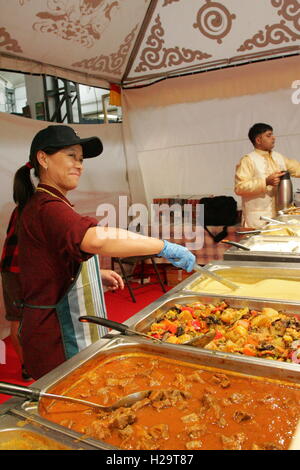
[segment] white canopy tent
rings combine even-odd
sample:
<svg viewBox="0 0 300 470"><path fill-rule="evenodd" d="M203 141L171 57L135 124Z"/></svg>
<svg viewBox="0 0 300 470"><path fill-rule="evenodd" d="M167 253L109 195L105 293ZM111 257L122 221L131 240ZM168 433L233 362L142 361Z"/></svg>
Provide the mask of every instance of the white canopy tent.
<svg viewBox="0 0 300 470"><path fill-rule="evenodd" d="M253 122L267 122L273 125L276 134L278 151L290 157L300 159L300 91L300 8L298 0L18 0L0 0L1 13L0 32L0 69L35 74L46 74L108 89L111 82L122 87L123 124L75 126L81 136L99 135L104 143L104 155L87 167L81 188L73 197L81 212L92 214L102 201L116 202L117 194L129 194L133 202L151 203L153 198L168 195L224 194L233 195L233 181L235 165L243 154L251 148L246 135ZM9 213L12 207L11 187L14 170L27 159L29 144L33 134L48 123L0 114L1 213L3 224L0 236L2 243Z"/></svg>
<svg viewBox="0 0 300 470"><path fill-rule="evenodd" d="M257 60L286 56L299 53L299 4L298 0L127 0L10 0L0 0L1 16L0 34L1 68L54 75L97 86L106 81L129 86L146 83L179 74L190 73L246 63Z"/></svg>

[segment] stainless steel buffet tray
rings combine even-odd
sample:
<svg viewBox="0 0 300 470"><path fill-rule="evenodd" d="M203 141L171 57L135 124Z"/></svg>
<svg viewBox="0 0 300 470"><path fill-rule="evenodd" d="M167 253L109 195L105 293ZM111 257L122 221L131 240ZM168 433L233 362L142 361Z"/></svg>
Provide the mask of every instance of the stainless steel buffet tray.
<svg viewBox="0 0 300 470"><path fill-rule="evenodd" d="M248 307L250 309L259 311L264 308L272 308L285 314L296 317L300 320L300 303L293 302L288 303L284 301L274 301L266 299L259 299L240 297L233 297L208 294L186 293L182 292L169 297L169 299L161 303L157 302L150 305L130 318L126 323L133 330L140 332L147 333L150 329L152 323L155 322L156 318L164 314L176 304L190 304L194 302L200 302L206 304L211 304L215 305L225 300L228 306L236 309ZM225 357L236 357L237 353L230 353L218 351L218 354ZM273 360L263 359L259 358L252 358L263 363L275 362ZM289 367L290 363L284 362L280 362L282 368ZM208 353L215 354L214 350L207 350ZM179 343L176 347L180 348L185 347ZM295 365L298 369L300 375L300 365ZM196 350L201 349L197 347Z"/></svg>
<svg viewBox="0 0 300 470"><path fill-rule="evenodd" d="M261 280L268 279L280 279L295 280L299 281L299 288L300 286L300 265L296 263L290 263L256 262L249 259L245 261L239 260L226 260L214 261L206 265L205 268L213 271L226 277L223 271L228 271L230 280L230 274L237 270L242 281L244 275L246 279L251 275ZM200 273L196 273L183 281L175 287L172 292L181 293L195 293L203 295L208 295L215 294L214 292L210 293L201 291L201 287L196 286L204 278ZM262 297L252 296L240 297L246 299L268 300L276 302L281 302L286 304L298 302L298 300L275 299L266 295ZM234 292L227 294L222 294L222 298L235 297ZM299 289L299 303L300 301L300 287Z"/></svg>
<svg viewBox="0 0 300 470"><path fill-rule="evenodd" d="M38 450L42 448L44 450L93 450L95 448L79 441L71 438L39 424L33 420L29 419L24 419L8 412L0 417L0 451L4 447L5 450ZM28 446L27 449L20 446L20 442L26 442Z"/></svg>
<svg viewBox="0 0 300 470"><path fill-rule="evenodd" d="M300 223L300 215L298 214L292 215L294 214L282 214L284 215L279 215L273 218L276 220L288 223L295 220L296 221Z"/></svg>
<svg viewBox="0 0 300 470"><path fill-rule="evenodd" d="M78 449L97 450L97 449L108 450L116 449L114 447L101 441L95 440L91 438L86 438L81 434L62 426L41 417L38 410L38 403L14 398L4 403L8 411L2 416L5 416L9 414L19 419L28 420L34 425L43 427L47 433L55 433L56 437L59 442L66 441L78 443ZM115 334L112 340L109 334L107 338L103 338L88 347L47 374L32 384L32 387L45 391L65 378L72 372L83 366L87 361L99 353L107 344L114 343L114 337L118 341L121 336ZM12 402L11 407L9 402Z"/></svg>
<svg viewBox="0 0 300 470"><path fill-rule="evenodd" d="M164 302L159 304L158 303L150 305L130 318L126 323L130 328L143 333L147 332L157 316L165 313L176 304L189 304L195 302L200 302L206 304L211 304L215 305L224 300L224 296L216 295L191 293L187 294L183 293L179 295L174 295ZM300 319L300 303L290 303L288 304L282 301L275 301L259 299L255 299L240 297L227 297L226 302L230 308L240 308L247 307L253 310L260 310L266 307L281 311L287 315L292 315L296 316ZM299 374L300 372L300 365L299 367Z"/></svg>
<svg viewBox="0 0 300 470"><path fill-rule="evenodd" d="M232 247L225 251L223 256L224 260L237 260L246 261L246 260L261 261L294 262L300 262L300 237L276 236L268 235L255 235L250 237L246 237L239 241L240 244L250 249L250 251L246 251L240 248Z"/></svg>
<svg viewBox="0 0 300 470"><path fill-rule="evenodd" d="M160 356L164 358L179 360L181 363L202 365L202 366L240 373L241 374L293 383L300 385L300 373L299 366L287 363L285 368L281 362L261 360L258 358L244 357L231 354L227 354L184 346L179 347L175 345L163 343L154 343L150 340L139 338L128 338L117 335L106 342L100 341L94 344L57 368L38 381L34 385L45 391L57 384L72 372L76 374L76 378L81 376L90 359L95 358L103 359L108 357L112 354L132 354L139 353ZM51 422L40 416L37 403L24 402L12 411L16 416L27 417L38 423L63 435L72 437L101 449L116 449L102 441L86 438L81 434Z"/></svg>

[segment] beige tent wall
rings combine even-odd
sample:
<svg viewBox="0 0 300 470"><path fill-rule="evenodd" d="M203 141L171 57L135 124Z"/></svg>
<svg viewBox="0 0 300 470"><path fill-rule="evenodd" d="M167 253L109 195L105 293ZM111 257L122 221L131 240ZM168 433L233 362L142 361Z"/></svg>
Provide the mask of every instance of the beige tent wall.
<svg viewBox="0 0 300 470"><path fill-rule="evenodd" d="M100 157L85 160L83 173L78 189L69 194L69 198L75 205L75 210L85 215L96 216L98 206L103 203L111 203L117 208L120 195L129 196L129 192L126 177L126 164L123 145L122 128L121 124L103 124L99 125L72 125L81 138L96 135L102 139L104 150ZM12 195L12 188L14 173L20 166L28 161L29 148L32 139L36 132L50 123L24 118L4 113L0 113L0 213L1 222L0 229L0 244L2 248L10 214L14 206ZM0 292L0 339L5 337L9 331L9 324L4 317L5 313L3 303L2 292Z"/></svg>
<svg viewBox="0 0 300 470"><path fill-rule="evenodd" d="M167 80L145 88L124 90L123 96L125 148L128 162L129 180L133 201L145 200L151 204L153 197L176 195L226 194L233 195L233 184L235 167L241 156L252 149L247 137L249 127L256 122L266 122L271 124L277 137L276 149L288 157L300 159L300 104L293 104L292 97L298 91L292 87L293 82L300 79L300 62L298 56L276 60Z"/></svg>

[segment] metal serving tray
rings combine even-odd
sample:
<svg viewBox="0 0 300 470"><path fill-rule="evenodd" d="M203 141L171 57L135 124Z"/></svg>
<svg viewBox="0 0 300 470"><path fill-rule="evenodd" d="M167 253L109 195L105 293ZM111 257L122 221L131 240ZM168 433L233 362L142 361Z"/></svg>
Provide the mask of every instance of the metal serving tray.
<svg viewBox="0 0 300 470"><path fill-rule="evenodd" d="M10 413L0 416L0 445L8 443L10 441L20 440L24 441L29 438L31 438L35 440L37 444L45 445L49 448L47 450L82 450L86 449L93 450L94 448L78 441L71 439L67 436L49 429L29 419L21 419L17 416ZM33 446L31 450L37 450L39 446L35 447ZM12 448L11 450L16 450Z"/></svg>
<svg viewBox="0 0 300 470"><path fill-rule="evenodd" d="M252 259L254 261L270 261L295 263L300 261L300 237L274 236L263 234L261 235L255 235L250 237L246 237L238 242L242 245L250 249L250 251L246 251L240 248L232 247L225 251L223 256L224 260L239 260L244 261ZM277 245L278 249L277 251L273 250L270 246ZM292 251L294 246L297 251ZM258 246L258 250L254 248ZM283 247L279 250L279 247ZM287 246L290 244L291 247Z"/></svg>
<svg viewBox="0 0 300 470"><path fill-rule="evenodd" d="M200 295L195 293L193 294L187 294L175 295L159 305L150 305L130 318L126 323L130 328L140 332L146 333L157 316L165 313L176 304L187 304L195 302L200 302L206 304L211 304L215 305L224 300L224 296L205 294ZM233 308L239 308L248 307L253 310L260 310L267 307L279 310L287 315L293 315L300 319L300 302L287 304L282 301L260 300L241 297L226 297L226 303Z"/></svg>
<svg viewBox="0 0 300 470"><path fill-rule="evenodd" d="M187 364L195 364L218 369L235 372L242 374L287 382L300 385L300 369L298 365L288 363L285 368L281 362L262 360L258 358L253 358L221 353L217 351L208 351L186 346L179 347L175 345L164 343L159 344L143 338L128 338L118 335L101 345L101 340L87 348L70 360L57 367L56 369L37 381L35 385L45 391L58 384L72 372L76 374L76 378L83 374L90 359L97 357L101 359L106 358L115 353L120 354L130 354L137 353L150 354L166 358L178 360ZM51 422L40 416L37 403L24 402L13 410L14 415L30 418L35 422L43 425L47 428L52 429L64 435L79 439L81 443L91 444L100 449L116 449L102 441L86 438L81 434Z"/></svg>
<svg viewBox="0 0 300 470"><path fill-rule="evenodd" d="M43 427L47 433L55 433L56 437L59 442L66 440L77 443L77 449L92 450L102 449L103 450L111 450L115 448L101 441L95 440L91 438L86 438L81 434L59 425L43 418L39 414L37 402L33 402L21 399L13 398L5 402L7 411L3 416L10 414L18 419L29 420L34 425ZM68 375L82 366L90 359L99 353L105 345L110 343L115 338L120 338L120 335L107 335L107 337L102 338L71 358L32 384L32 387L45 391ZM1 420L1 412L0 417Z"/></svg>
<svg viewBox="0 0 300 470"><path fill-rule="evenodd" d="M279 215L275 217L274 216L274 220L276 220L288 223L293 220L295 220L299 222L300 224L300 215L298 214L292 215L294 214L282 214L284 215ZM299 209L300 211L300 208Z"/></svg>
<svg viewBox="0 0 300 470"><path fill-rule="evenodd" d="M274 229L275 223L276 222L273 223L269 222L260 229L263 230L272 230L269 232L262 232L266 235L272 236L291 237L299 237L300 235L300 215L298 215L294 217L290 215L285 215L279 216L281 215L278 216L273 218L274 221L278 221L278 224L276 229ZM290 228L295 230L295 234L276 234L276 231L281 229L285 229L286 228ZM283 225L279 223L283 222L287 225ZM247 231L245 230L246 231L245 236L247 235ZM292 222L293 220L293 223L289 223Z"/></svg>
<svg viewBox="0 0 300 470"><path fill-rule="evenodd" d="M275 301L259 299L255 299L240 297L230 297L224 298L224 296L217 295L201 294L188 294L174 295L166 301L155 305L152 304L147 307L130 318L126 323L132 329L144 333L148 332L152 324L159 315L163 315L165 313L176 304L189 304L195 302L200 302L206 304L211 304L215 305L225 300L229 307L238 308L236 309L247 307L253 310L260 310L263 308L272 308L285 314L288 316L296 316L300 321L300 303L288 303L281 301ZM229 355L234 357L238 354L228 353L221 352L217 352L226 357ZM281 367L288 367L290 363L280 361ZM264 361L271 362L268 359L254 358L254 360ZM182 349L183 345L178 344L177 347ZM298 369L300 374L300 365L295 365ZM214 351L206 350L210 353L214 354ZM196 350L201 349L197 347Z"/></svg>
<svg viewBox="0 0 300 470"><path fill-rule="evenodd" d="M251 272L257 277L263 279L272 278L296 280L300 280L300 265L296 263L291 263L287 264L283 263L263 262L256 262L248 259L247 261L235 260L223 260L211 262L205 266L206 269L211 270L219 274L220 271L228 270L228 271L238 269L242 278L244 272L247 278ZM186 279L176 286L176 293L194 294L196 293L206 296L212 294L199 290L194 290L197 283L204 277L200 274L195 272L195 274ZM266 296L264 297L247 296L238 298L245 299L276 302L287 304L297 304L298 301L279 299L274 299ZM230 294L222 294L222 298L227 299L235 296L233 292ZM299 303L300 301L300 288L299 290Z"/></svg>

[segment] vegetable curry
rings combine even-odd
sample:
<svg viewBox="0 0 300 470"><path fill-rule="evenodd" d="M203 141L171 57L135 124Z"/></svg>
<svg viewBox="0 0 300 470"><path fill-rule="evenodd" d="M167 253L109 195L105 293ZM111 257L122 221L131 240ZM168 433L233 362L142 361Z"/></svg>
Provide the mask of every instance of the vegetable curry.
<svg viewBox="0 0 300 470"><path fill-rule="evenodd" d="M153 337L169 343L182 344L198 336L214 331L215 335L211 342L206 345L206 349L235 353L269 359L274 359L279 361L300 363L300 323L299 316L285 313L266 307L261 310L253 310L247 307L239 308L232 308L223 301L215 305L202 303L198 301L190 304L176 304L166 312L158 315L147 334Z"/></svg>
<svg viewBox="0 0 300 470"><path fill-rule="evenodd" d="M72 403L51 400L43 398L40 402L40 414L47 419L121 449L172 450L224 449L241 450L287 449L300 417L300 386L260 377L248 376L226 370L213 368L141 352L132 352L121 355L115 353L101 359L96 357L61 381L49 391L68 395L106 405L114 403L120 397L140 390L150 390L148 398L143 399L128 408L120 408L111 412L105 412Z"/></svg>

